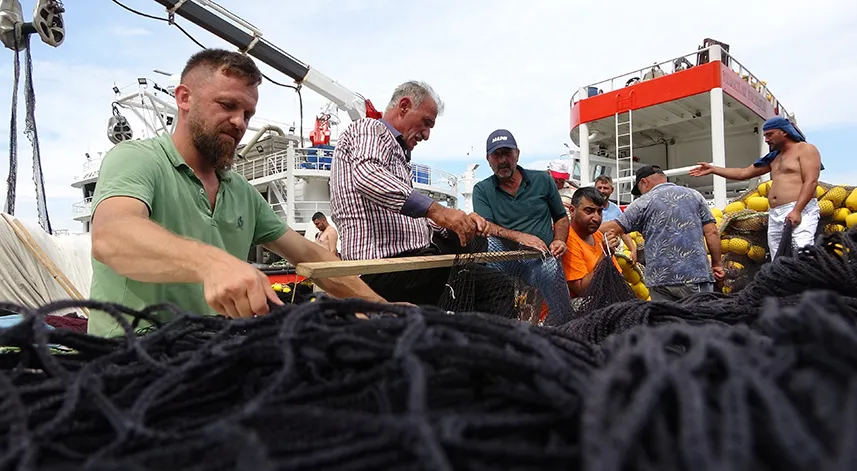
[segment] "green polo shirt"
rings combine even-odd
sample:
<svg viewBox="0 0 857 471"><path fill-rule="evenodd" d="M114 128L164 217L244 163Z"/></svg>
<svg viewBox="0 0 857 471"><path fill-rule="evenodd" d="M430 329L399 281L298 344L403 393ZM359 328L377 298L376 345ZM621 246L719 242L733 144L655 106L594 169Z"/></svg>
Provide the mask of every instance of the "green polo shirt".
<svg viewBox="0 0 857 471"><path fill-rule="evenodd" d="M552 178L544 171L525 170L518 165L517 170L524 176L516 195L512 196L502 189L498 178L494 175L479 182L475 185L472 196L474 211L487 220L507 229L537 236L550 246L554 239L553 222L567 216L558 191Z"/></svg>
<svg viewBox="0 0 857 471"><path fill-rule="evenodd" d="M272 209L259 192L240 175L232 171L219 172L220 184L213 211L202 184L174 146L170 133L155 138L122 142L111 149L103 159L92 204L93 215L99 203L110 197L121 196L133 197L145 203L149 207L150 219L175 234L220 248L240 259L246 260L252 246L273 241L284 235L289 227ZM121 276L93 258L92 263L93 272L90 299L115 303L138 310L157 303L170 302L185 310L200 314L216 314L205 301L202 284L144 283ZM88 324L88 332L93 335L106 336L124 335L124 332L112 316L101 311L91 310Z"/></svg>

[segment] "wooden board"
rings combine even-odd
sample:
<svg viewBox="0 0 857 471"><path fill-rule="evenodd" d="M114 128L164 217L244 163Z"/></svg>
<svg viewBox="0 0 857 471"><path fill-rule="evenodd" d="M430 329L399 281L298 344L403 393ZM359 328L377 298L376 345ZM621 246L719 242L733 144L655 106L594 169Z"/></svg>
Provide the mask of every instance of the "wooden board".
<svg viewBox="0 0 857 471"><path fill-rule="evenodd" d="M449 267L453 266L458 255L452 254L447 255L421 256L367 260L357 260L301 263L296 266L296 273L301 276L314 279L341 276L398 272L411 270ZM506 252L487 252L463 255L464 260L469 259L482 263L541 258L544 254L534 251L508 251Z"/></svg>

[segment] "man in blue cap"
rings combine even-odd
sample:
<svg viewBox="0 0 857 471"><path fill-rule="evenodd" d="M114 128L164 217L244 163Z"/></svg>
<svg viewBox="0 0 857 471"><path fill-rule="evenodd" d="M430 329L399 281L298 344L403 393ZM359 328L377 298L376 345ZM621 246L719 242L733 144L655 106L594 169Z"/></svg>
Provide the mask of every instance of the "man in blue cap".
<svg viewBox="0 0 857 471"><path fill-rule="evenodd" d="M767 195L769 202L768 244L772 260L779 247L785 222L790 221L792 228L792 246L797 249L814 243L820 213L816 196L816 190L820 172L824 169L818 149L813 145L806 142L805 136L787 118L775 117L766 121L763 128L765 140L769 147L770 153L758 159L751 165L745 168L721 168L708 163L700 162L698 167L689 174L696 177L713 174L732 180L747 180L770 172L772 183Z"/></svg>
<svg viewBox="0 0 857 471"><path fill-rule="evenodd" d="M511 270L519 274L524 281L540 290L550 312L544 323L550 325L557 325L571 319L571 304L570 295L561 264L558 260L565 253L569 227L569 220L555 183L548 172L524 169L517 164L520 154L515 138L508 130L498 129L489 135L486 145L486 157L494 174L476 184L473 191L474 212L487 221L487 228L484 233L489 236L489 251L515 250L503 245L499 239L503 239L540 250L551 255L544 260L534 259L517 262L503 262L497 267L507 272Z"/></svg>

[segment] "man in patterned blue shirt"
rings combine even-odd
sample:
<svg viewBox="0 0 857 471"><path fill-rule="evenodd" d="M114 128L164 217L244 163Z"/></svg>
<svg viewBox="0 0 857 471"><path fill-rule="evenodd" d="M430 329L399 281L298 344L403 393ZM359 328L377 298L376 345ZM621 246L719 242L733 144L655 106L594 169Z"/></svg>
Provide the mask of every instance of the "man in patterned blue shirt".
<svg viewBox="0 0 857 471"><path fill-rule="evenodd" d="M636 172L636 183L631 193L639 197L633 201L618 218L601 226L602 232L612 232L617 235L638 231L642 233L646 241L645 281L653 300L664 300L675 301L697 292L712 292L714 281L723 278L725 274L721 264L721 242L716 228L715 219L701 194L695 190L670 183L659 166L644 166ZM706 256L706 242L711 256L711 263Z"/></svg>

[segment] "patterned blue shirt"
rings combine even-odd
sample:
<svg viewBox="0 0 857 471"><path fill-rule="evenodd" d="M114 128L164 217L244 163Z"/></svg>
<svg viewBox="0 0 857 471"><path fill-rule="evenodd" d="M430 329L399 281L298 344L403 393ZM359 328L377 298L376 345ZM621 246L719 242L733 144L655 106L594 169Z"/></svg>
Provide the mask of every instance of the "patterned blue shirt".
<svg viewBox="0 0 857 471"><path fill-rule="evenodd" d="M714 223L715 219L701 194L695 190L670 183L664 183L656 186L649 192L632 202L616 220L626 233L636 231L640 231L645 240L645 269L646 283L649 287L690 283L714 282L711 266L707 256L702 226L707 223Z"/></svg>

